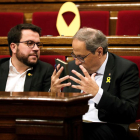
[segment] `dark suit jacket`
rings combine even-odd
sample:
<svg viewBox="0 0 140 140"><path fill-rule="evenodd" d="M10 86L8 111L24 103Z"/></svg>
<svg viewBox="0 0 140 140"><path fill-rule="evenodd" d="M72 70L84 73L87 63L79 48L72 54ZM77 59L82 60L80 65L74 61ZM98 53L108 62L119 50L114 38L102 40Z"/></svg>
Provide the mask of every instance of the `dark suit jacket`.
<svg viewBox="0 0 140 140"><path fill-rule="evenodd" d="M101 121L103 121L116 124L120 124L126 129L128 128L128 124L135 121L138 106L139 96L139 84L138 69L136 64L132 62L117 56L111 53L109 53L109 55L105 70L101 87L102 87L103 91L103 95L100 100L96 107L98 110L98 116ZM69 63L69 71L72 76L77 77L70 70L74 69L82 74L83 74L79 67L80 66L76 66L74 61L73 61ZM80 92L80 90L72 88L64 88L63 92ZM111 78L110 82L106 82L108 77ZM77 84L72 81L71 80L72 84Z"/></svg>
<svg viewBox="0 0 140 140"><path fill-rule="evenodd" d="M24 91L48 91L50 87L51 81L51 76L52 74L54 69L53 66L47 63L43 62L39 60L35 66L34 65L33 70L30 70L27 72L24 86ZM2 58L4 59L0 59L0 91L5 91L6 84L8 76L9 70L9 58ZM29 74L28 76L28 73L31 73ZM29 76L30 74L32 75L30 76Z"/></svg>

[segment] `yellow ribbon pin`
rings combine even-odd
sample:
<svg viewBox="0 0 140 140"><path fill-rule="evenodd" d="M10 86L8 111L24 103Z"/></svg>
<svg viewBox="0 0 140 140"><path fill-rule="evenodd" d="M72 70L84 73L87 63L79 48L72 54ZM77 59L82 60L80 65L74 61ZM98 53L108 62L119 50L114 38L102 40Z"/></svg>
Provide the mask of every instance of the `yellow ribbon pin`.
<svg viewBox="0 0 140 140"><path fill-rule="evenodd" d="M111 77L107 77L107 79L106 83L110 83Z"/></svg>
<svg viewBox="0 0 140 140"><path fill-rule="evenodd" d="M28 73L28 76L32 76L32 74L30 73Z"/></svg>

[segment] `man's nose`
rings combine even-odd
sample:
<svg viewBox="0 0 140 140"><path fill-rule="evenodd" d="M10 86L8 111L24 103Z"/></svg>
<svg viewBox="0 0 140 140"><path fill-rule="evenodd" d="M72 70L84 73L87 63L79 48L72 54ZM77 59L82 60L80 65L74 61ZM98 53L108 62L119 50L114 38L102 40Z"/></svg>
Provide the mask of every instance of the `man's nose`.
<svg viewBox="0 0 140 140"><path fill-rule="evenodd" d="M80 62L76 57L75 60L75 64L78 65L82 64L81 60Z"/></svg>

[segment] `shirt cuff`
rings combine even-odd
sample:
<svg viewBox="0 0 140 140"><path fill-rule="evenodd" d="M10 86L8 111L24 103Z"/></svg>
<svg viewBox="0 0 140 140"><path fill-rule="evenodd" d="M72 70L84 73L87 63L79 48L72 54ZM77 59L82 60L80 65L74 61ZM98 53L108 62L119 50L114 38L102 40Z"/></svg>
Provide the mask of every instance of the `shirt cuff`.
<svg viewBox="0 0 140 140"><path fill-rule="evenodd" d="M98 104L103 94L103 89L101 88L100 87L98 93L94 96L93 101L97 104Z"/></svg>

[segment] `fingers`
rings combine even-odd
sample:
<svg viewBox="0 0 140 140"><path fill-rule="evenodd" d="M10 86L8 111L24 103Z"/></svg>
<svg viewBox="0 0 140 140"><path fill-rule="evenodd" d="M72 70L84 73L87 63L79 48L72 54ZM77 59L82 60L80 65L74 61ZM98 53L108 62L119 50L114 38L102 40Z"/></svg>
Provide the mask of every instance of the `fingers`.
<svg viewBox="0 0 140 140"><path fill-rule="evenodd" d="M74 88L82 90L86 92L90 92L89 93L95 88L91 87L94 85L95 80L94 76L95 78L96 73L92 74L92 79L91 77L86 69L81 65L79 65L80 68L85 76L84 76L76 71L74 70L72 70L72 73L76 75L76 76L80 78L78 79L72 76L70 76L70 79L76 83L80 85L72 85L72 88Z"/></svg>
<svg viewBox="0 0 140 140"><path fill-rule="evenodd" d="M81 69L85 76L86 77L90 77L90 76L86 69L81 65L79 65L80 69Z"/></svg>
<svg viewBox="0 0 140 140"><path fill-rule="evenodd" d="M69 79L69 75L66 76L59 79L60 84L59 82L59 87L62 88L68 86L72 85L71 84L71 82L65 83L61 83L63 82L68 79Z"/></svg>
<svg viewBox="0 0 140 140"><path fill-rule="evenodd" d="M55 75L55 78L59 78L64 68L63 65L60 69L60 64L58 64L55 69L52 75L54 77Z"/></svg>
<svg viewBox="0 0 140 140"><path fill-rule="evenodd" d="M78 79L72 76L68 77L73 81L79 84L80 85L81 84L81 80Z"/></svg>
<svg viewBox="0 0 140 140"><path fill-rule="evenodd" d="M82 81L78 79L74 78L76 77L70 76L70 79L79 84L80 85L72 85L72 88L80 89L83 90Z"/></svg>
<svg viewBox="0 0 140 140"><path fill-rule="evenodd" d="M62 82L68 79L69 79L69 75L68 75L64 77L60 78L60 76L64 68L65 67L61 67L60 69L60 64L58 64L51 77L51 92L58 92L58 94L61 90L61 88L68 86L72 85L71 84L70 82L68 83L63 83L62 85Z"/></svg>
<svg viewBox="0 0 140 140"><path fill-rule="evenodd" d="M74 74L82 80L84 80L84 79L83 75L82 75L76 71L74 70L72 70L73 75ZM79 82L74 81L77 83ZM74 78L74 77L73 76L73 78Z"/></svg>
<svg viewBox="0 0 140 140"><path fill-rule="evenodd" d="M67 83L61 84L60 83L59 88L63 88L69 86L71 86L71 83L69 82Z"/></svg>
<svg viewBox="0 0 140 140"><path fill-rule="evenodd" d="M65 76L59 79L60 84L61 83L66 80L69 79L69 75Z"/></svg>
<svg viewBox="0 0 140 140"><path fill-rule="evenodd" d="M60 64L58 64L55 68L55 70L54 70L52 75L55 75L59 69L60 68ZM56 71L56 69L57 69L57 70Z"/></svg>
<svg viewBox="0 0 140 140"><path fill-rule="evenodd" d="M69 81L68 83L58 84L55 86L55 89L58 90L59 89L60 91L60 89L71 85L71 83ZM52 88L54 88L54 87L53 85Z"/></svg>
<svg viewBox="0 0 140 140"><path fill-rule="evenodd" d="M94 82L95 80L96 72L95 74L94 72L91 76L91 78Z"/></svg>
<svg viewBox="0 0 140 140"><path fill-rule="evenodd" d="M72 85L72 88L74 88L78 89L83 90L82 86L78 85Z"/></svg>
<svg viewBox="0 0 140 140"><path fill-rule="evenodd" d="M59 66L60 68L59 63L57 67L58 71L56 74L56 77L60 77L60 75L62 72L64 68L63 65L60 69Z"/></svg>
<svg viewBox="0 0 140 140"><path fill-rule="evenodd" d="M54 76L51 77L51 84L54 85L58 85L62 83L64 81L68 79L69 79L69 75L66 76L61 78Z"/></svg>
<svg viewBox="0 0 140 140"><path fill-rule="evenodd" d="M78 71L72 70L72 74L73 73L82 80L84 80L84 79L86 77L89 78L90 76L86 69L81 65L79 65L79 66L83 73L85 75L85 77L84 76L77 72Z"/></svg>

